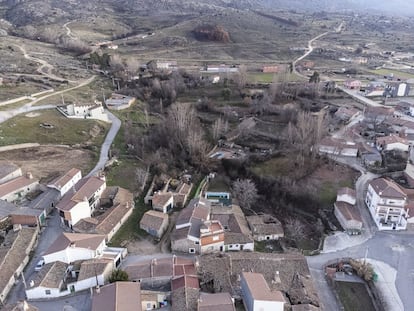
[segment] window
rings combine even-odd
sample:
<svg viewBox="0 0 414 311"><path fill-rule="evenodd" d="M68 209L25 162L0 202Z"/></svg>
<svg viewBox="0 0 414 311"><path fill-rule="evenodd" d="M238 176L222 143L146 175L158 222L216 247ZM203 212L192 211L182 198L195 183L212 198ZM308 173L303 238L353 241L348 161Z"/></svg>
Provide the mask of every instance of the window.
<svg viewBox="0 0 414 311"><path fill-rule="evenodd" d="M195 249L193 248L189 248L189 253L194 254L195 253Z"/></svg>
<svg viewBox="0 0 414 311"><path fill-rule="evenodd" d="M49 290L45 290L45 294L48 295L52 294L51 293L51 291Z"/></svg>
<svg viewBox="0 0 414 311"><path fill-rule="evenodd" d="M213 241L218 241L219 240L219 236L217 235L215 236L213 236Z"/></svg>
<svg viewBox="0 0 414 311"><path fill-rule="evenodd" d="M194 243L195 245L199 245L200 242L199 241L195 241Z"/></svg>

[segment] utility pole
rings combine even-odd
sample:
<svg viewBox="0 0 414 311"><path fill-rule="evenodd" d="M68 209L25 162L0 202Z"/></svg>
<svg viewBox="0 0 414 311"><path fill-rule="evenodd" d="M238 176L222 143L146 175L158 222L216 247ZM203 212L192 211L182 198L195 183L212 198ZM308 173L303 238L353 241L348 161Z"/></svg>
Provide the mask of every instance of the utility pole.
<svg viewBox="0 0 414 311"><path fill-rule="evenodd" d="M364 259L364 265L366 265L367 256L368 256L369 247L366 247L366 249Z"/></svg>

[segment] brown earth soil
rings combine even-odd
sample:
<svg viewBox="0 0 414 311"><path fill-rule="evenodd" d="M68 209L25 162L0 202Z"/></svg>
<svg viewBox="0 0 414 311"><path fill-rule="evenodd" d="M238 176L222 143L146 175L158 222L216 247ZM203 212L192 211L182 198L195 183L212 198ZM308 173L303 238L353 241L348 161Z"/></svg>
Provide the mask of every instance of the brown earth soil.
<svg viewBox="0 0 414 311"><path fill-rule="evenodd" d="M21 167L23 173L30 172L33 174L34 178L40 179L42 183L47 183L72 168L80 168L84 177L95 164L95 156L91 151L60 146L53 146L47 145L34 148L22 149L10 151L0 152L0 161L6 161L11 162Z"/></svg>

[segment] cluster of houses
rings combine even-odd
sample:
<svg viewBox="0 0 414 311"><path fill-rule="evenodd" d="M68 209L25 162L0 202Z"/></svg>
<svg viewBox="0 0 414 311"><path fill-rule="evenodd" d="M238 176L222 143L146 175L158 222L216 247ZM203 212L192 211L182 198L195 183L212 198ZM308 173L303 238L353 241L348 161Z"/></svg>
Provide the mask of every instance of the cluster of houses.
<svg viewBox="0 0 414 311"><path fill-rule="evenodd" d="M100 120L104 122L110 122L108 115L105 111L103 104L99 101L96 100L92 103L73 103L60 105L56 107L58 111L68 118L77 119L91 119ZM106 107L110 110L121 110L129 108L133 104L134 104L137 98L115 93L112 93L110 98L104 100Z"/></svg>
<svg viewBox="0 0 414 311"><path fill-rule="evenodd" d="M82 177L81 170L73 168L46 185L42 185L30 174L23 175L20 168L10 163L1 163L0 168L0 227L4 236L4 241L0 246L0 299L2 303L15 281L19 277L29 260L29 255L35 246L39 232L46 223L46 216L55 209L58 211L62 226L73 233L62 233L43 255L41 270L33 280L28 280L26 295L28 299L59 297L99 285L104 285L110 273L119 266L126 253L126 249L110 248L105 245L132 213L134 206L133 194L127 190L120 187L107 187L104 177Z"/></svg>
<svg viewBox="0 0 414 311"><path fill-rule="evenodd" d="M254 241L276 240L284 236L283 227L279 220L269 215L256 215L246 217L240 207L232 202L231 193L224 189L215 188L210 181L200 196L191 200L180 212L177 217L174 226L170 235L172 252L199 254L204 254L214 252L241 251L254 251ZM191 189L190 185L185 186L181 185L176 192L166 191L167 187L151 196L153 210L146 212L140 222L140 227L157 238L161 238L168 226L168 215L176 205L176 197L183 192L183 188L187 189L185 196L179 201L181 208L187 200L188 193Z"/></svg>
<svg viewBox="0 0 414 311"><path fill-rule="evenodd" d="M173 255L165 257L145 260L130 264L124 267L131 281L140 285L141 300L136 302L137 310L149 310L160 308L171 304L171 310L182 311L207 311L212 310L235 311L235 300L242 301L247 311L263 310L282 311L288 306L292 306L292 310L300 310L300 303L313 310L319 310L318 303L312 284L307 280L309 273L304 257L299 255L294 256L275 254L267 254L267 257L251 252L246 253L246 257L234 255L238 253L230 253L226 256L219 258L206 255L190 258ZM206 292L207 287L215 287L214 281L221 285L220 290ZM286 267L282 273L278 273L279 265ZM234 263L234 270L230 269L227 261ZM289 299L287 295L301 296L297 299ZM221 279L232 280L233 284L227 284ZM266 270L274 268L271 274L265 274ZM93 302L95 305L95 297L99 294L94 294ZM212 284L208 284L211 278L214 280ZM246 270L242 269L245 262ZM215 270L216 265L221 267ZM297 292L299 288L303 292ZM269 281L274 277L274 281ZM137 306L142 305L142 309Z"/></svg>
<svg viewBox="0 0 414 311"><path fill-rule="evenodd" d="M405 97L414 95L414 87L413 89L414 81L410 79L406 81L394 80L394 76L390 76L385 79L380 81L372 81L364 85L360 80L349 79L344 82L344 87L354 90L361 91L367 97Z"/></svg>
<svg viewBox="0 0 414 311"><path fill-rule="evenodd" d="M123 258L125 258L127 251L123 248L106 247L106 235L90 234L62 233L50 246L43 255L43 266L33 279L27 280L26 296L28 300L57 298L69 295L73 293L101 286L107 283L110 276L113 270L119 267Z"/></svg>

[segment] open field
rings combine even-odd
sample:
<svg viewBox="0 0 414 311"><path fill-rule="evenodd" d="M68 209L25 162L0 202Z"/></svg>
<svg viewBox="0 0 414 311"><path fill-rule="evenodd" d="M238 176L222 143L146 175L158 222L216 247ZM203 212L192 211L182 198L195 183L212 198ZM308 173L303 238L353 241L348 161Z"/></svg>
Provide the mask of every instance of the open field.
<svg viewBox="0 0 414 311"><path fill-rule="evenodd" d="M363 283L339 282L335 282L335 283L340 300L343 306L345 311L374 311L376 310L373 304L365 286Z"/></svg>
<svg viewBox="0 0 414 311"><path fill-rule="evenodd" d="M42 182L46 183L61 175L72 168L78 168L82 170L82 174L85 175L93 168L97 159L97 154L89 150L72 148L68 147L48 145L44 145L39 147L9 151L0 152L0 161L6 161L11 162L21 167L23 172L31 172L35 178L39 178Z"/></svg>
<svg viewBox="0 0 414 311"><path fill-rule="evenodd" d="M36 142L42 144L57 144L66 145L87 144L98 151L104 138L109 125L105 123L92 120L87 120L69 119L64 117L57 110L49 110L18 116L7 121L0 125L0 146L3 146L22 143L31 143Z"/></svg>

